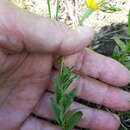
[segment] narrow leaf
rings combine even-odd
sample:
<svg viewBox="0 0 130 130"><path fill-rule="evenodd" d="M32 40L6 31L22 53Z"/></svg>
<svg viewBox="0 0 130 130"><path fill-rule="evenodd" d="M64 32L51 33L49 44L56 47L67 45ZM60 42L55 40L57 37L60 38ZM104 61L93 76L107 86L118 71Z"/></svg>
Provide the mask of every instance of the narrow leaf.
<svg viewBox="0 0 130 130"><path fill-rule="evenodd" d="M115 40L115 41L122 50L126 49L126 46L124 42L117 37L115 37L111 38Z"/></svg>
<svg viewBox="0 0 130 130"><path fill-rule="evenodd" d="M55 99L53 98L50 99L51 103L51 107L54 114L57 122L60 124L61 124L60 117L61 110L60 109Z"/></svg>
<svg viewBox="0 0 130 130"><path fill-rule="evenodd" d="M59 78L57 76L54 80L54 90L57 103L59 103L60 100L62 96L62 92L59 82Z"/></svg>
<svg viewBox="0 0 130 130"><path fill-rule="evenodd" d="M114 6L108 7L107 6L101 9L100 10L107 13L111 13L119 11L121 11L121 9Z"/></svg>
<svg viewBox="0 0 130 130"><path fill-rule="evenodd" d="M63 86L63 90L66 91L70 86L74 79L78 77L77 75L71 75L69 79L65 82Z"/></svg>
<svg viewBox="0 0 130 130"><path fill-rule="evenodd" d="M66 112L64 117L64 121L65 119L66 121L70 119L73 115L73 114L77 112L81 109L83 109L81 107L79 108L71 109Z"/></svg>
<svg viewBox="0 0 130 130"><path fill-rule="evenodd" d="M51 19L51 9L50 0L47 0L48 10L49 16Z"/></svg>
<svg viewBox="0 0 130 130"><path fill-rule="evenodd" d="M72 104L74 96L76 95L77 89L75 88L72 90L67 94L66 93L65 99L64 108L66 109Z"/></svg>
<svg viewBox="0 0 130 130"><path fill-rule="evenodd" d="M116 38L118 38L124 40L130 40L130 37L128 36L119 35L119 36L114 37L111 39Z"/></svg>
<svg viewBox="0 0 130 130"><path fill-rule="evenodd" d="M119 47L117 46L116 45L113 51L112 58L118 60L120 56Z"/></svg>
<svg viewBox="0 0 130 130"><path fill-rule="evenodd" d="M70 130L73 129L76 124L78 123L82 116L82 111L81 113L80 111L75 113L68 119L70 120L67 120L66 124L66 128L69 128L66 130Z"/></svg>
<svg viewBox="0 0 130 130"><path fill-rule="evenodd" d="M127 44L128 50L127 48L129 54L130 52L130 39L127 43Z"/></svg>
<svg viewBox="0 0 130 130"><path fill-rule="evenodd" d="M85 20L86 19L95 11L91 8L88 8L85 12L83 16L82 15L80 22L79 20L79 25L82 25Z"/></svg>
<svg viewBox="0 0 130 130"><path fill-rule="evenodd" d="M57 0L56 11L56 17L55 15L56 21L58 21L59 14L60 6L60 2L61 1Z"/></svg>
<svg viewBox="0 0 130 130"><path fill-rule="evenodd" d="M129 9L128 20L128 35L130 35L130 11Z"/></svg>

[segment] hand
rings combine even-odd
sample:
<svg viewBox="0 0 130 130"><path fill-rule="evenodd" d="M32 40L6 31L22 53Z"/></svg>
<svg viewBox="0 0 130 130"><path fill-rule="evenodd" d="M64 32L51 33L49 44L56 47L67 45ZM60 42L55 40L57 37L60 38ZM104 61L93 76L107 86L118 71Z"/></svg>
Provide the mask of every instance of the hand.
<svg viewBox="0 0 130 130"><path fill-rule="evenodd" d="M108 107L118 110L128 110L130 107L128 100L130 99L130 95L129 93L117 88L112 88L109 84L116 86L123 86L129 83L130 79L130 74L128 70L118 63L111 59L100 55L93 52L89 50L86 51L82 49L91 41L93 34L91 30L83 29L76 31L70 31L66 26L46 20L46 19L23 12L22 11L5 0L1 0L0 7L0 54L1 58L0 65L0 85L1 83L0 92L0 130L40 130L38 129L46 130L58 130L59 128L47 122L42 118L54 119L50 109L49 101L49 97L51 96L50 90L46 91L51 74L53 79L53 72L52 68L54 59L53 56L57 54L65 56L65 64L74 66L76 71L81 74L80 78L75 80L71 87L78 87L78 91L77 96L84 99L98 104L102 104ZM89 128L93 130L114 130L118 129L120 123L117 116L110 113L94 109L84 106L83 113L84 114L83 118L78 125L85 128ZM76 103L71 107L78 107L83 105ZM100 81L90 78L91 77L98 78ZM39 103L38 102L41 96L42 97ZM41 120L37 118L41 116ZM53 87L53 84L49 85Z"/></svg>
<svg viewBox="0 0 130 130"><path fill-rule="evenodd" d="M41 96L47 88L50 77L50 74L52 70L53 60L53 54L64 55L72 54L77 52L86 46L91 40L93 34L91 30L86 30L80 29L76 31L71 31L65 26L37 16L33 16L32 14L26 13L16 7L12 4L5 0L1 0L0 3L0 64L0 130L16 130L23 129L21 124L26 124L30 118L31 113L32 113L34 108L38 102ZM34 128L37 128L34 130L39 130L40 125L38 127L36 122ZM46 126L42 126L44 127L40 129L46 129ZM29 127L33 127L32 123L31 126ZM25 130L29 130L28 128ZM85 36L88 35L88 37Z"/></svg>
<svg viewBox="0 0 130 130"><path fill-rule="evenodd" d="M130 80L130 75L129 71L120 64L112 59L96 53L88 49L87 49L73 55L67 56L65 56L64 61L65 65L68 66L74 66L75 72L80 74L82 76L81 77L75 80L72 85L71 88L78 88L78 90L77 97L88 101L93 103L100 104L109 108L120 111L126 111L130 109L130 93L126 92L119 88L116 88L119 86L124 86L128 84ZM91 108L76 102L74 102L72 107L77 108L82 108L81 110L83 114L83 118L82 119L77 125L82 128L89 128L92 130L118 130L120 123L119 117L115 114L107 112L106 112L102 110ZM51 120L54 119L53 113L51 111L49 100L52 95L51 91L53 90L53 84L51 81L49 92L45 94L37 105L34 111L35 115L46 118ZM53 72L52 74L52 78L53 80L57 72ZM113 86L111 85L116 86L116 87L111 87Z"/></svg>

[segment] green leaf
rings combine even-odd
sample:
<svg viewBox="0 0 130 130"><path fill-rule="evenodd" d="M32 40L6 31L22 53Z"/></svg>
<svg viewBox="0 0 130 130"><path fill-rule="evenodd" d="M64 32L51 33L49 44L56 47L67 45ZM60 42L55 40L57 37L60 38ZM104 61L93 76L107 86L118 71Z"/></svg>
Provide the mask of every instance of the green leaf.
<svg viewBox="0 0 130 130"><path fill-rule="evenodd" d="M120 56L119 47L117 46L116 45L113 51L112 58L118 60Z"/></svg>
<svg viewBox="0 0 130 130"><path fill-rule="evenodd" d="M50 0L47 0L48 10L49 16L51 19L51 9Z"/></svg>
<svg viewBox="0 0 130 130"><path fill-rule="evenodd" d="M67 95L69 98L73 98L76 94L77 92L77 88L75 88L71 90Z"/></svg>
<svg viewBox="0 0 130 130"><path fill-rule="evenodd" d="M125 111L127 112L118 112L120 116L121 115L130 115L130 111ZM128 102L130 102L129 100Z"/></svg>
<svg viewBox="0 0 130 130"><path fill-rule="evenodd" d="M80 22L79 20L79 25L82 25L86 18L87 19L94 11L92 8L88 8L85 12L81 18Z"/></svg>
<svg viewBox="0 0 130 130"><path fill-rule="evenodd" d="M60 100L62 96L62 92L59 82L59 78L57 76L54 80L54 90L56 98L57 103L59 103Z"/></svg>
<svg viewBox="0 0 130 130"><path fill-rule="evenodd" d="M121 124L121 128L122 126L123 130L128 130L122 122Z"/></svg>
<svg viewBox="0 0 130 130"><path fill-rule="evenodd" d="M130 71L130 63L128 62L124 64Z"/></svg>
<svg viewBox="0 0 130 130"><path fill-rule="evenodd" d="M75 112L72 116L71 114L71 118L70 116L69 119L65 122L66 126L67 129L65 130L70 130L74 128L74 127L80 120L82 116L82 112L78 111L80 112Z"/></svg>
<svg viewBox="0 0 130 130"><path fill-rule="evenodd" d="M61 111L59 106L56 101L55 98L52 98L50 99L51 103L51 107L57 122L60 124L61 124L60 115Z"/></svg>
<svg viewBox="0 0 130 130"><path fill-rule="evenodd" d="M61 81L64 83L64 81L65 83L67 79L68 80L70 78L72 70L73 70L73 67L67 67L63 70L65 71L61 71L63 72L59 74L61 75L59 76Z"/></svg>
<svg viewBox="0 0 130 130"><path fill-rule="evenodd" d="M77 75L70 75L69 79L64 83L62 87L65 92L70 86L74 79L78 77Z"/></svg>
<svg viewBox="0 0 130 130"><path fill-rule="evenodd" d="M83 108L74 108L76 109L71 109L65 112L64 120L67 120L65 121L69 120L70 117L74 115L73 114L77 112L81 109Z"/></svg>
<svg viewBox="0 0 130 130"><path fill-rule="evenodd" d="M120 35L115 37L114 37L111 39L116 38L117 38L125 40L130 40L130 36L126 36Z"/></svg>
<svg viewBox="0 0 130 130"><path fill-rule="evenodd" d="M99 45L91 45L87 47L90 48L88 49L95 50L97 49L101 46Z"/></svg>
<svg viewBox="0 0 130 130"><path fill-rule="evenodd" d="M106 7L99 9L102 11L107 13L111 13L119 11L121 11L121 9L114 6L109 7L105 6Z"/></svg>
<svg viewBox="0 0 130 130"><path fill-rule="evenodd" d="M56 21L58 21L60 8L60 0L57 0L56 11L56 16L55 17Z"/></svg>
<svg viewBox="0 0 130 130"><path fill-rule="evenodd" d="M115 41L122 50L126 49L126 46L124 42L117 37L115 37L111 38L115 40Z"/></svg>
<svg viewBox="0 0 130 130"><path fill-rule="evenodd" d="M130 61L130 56L127 56L126 59L128 61Z"/></svg>
<svg viewBox="0 0 130 130"><path fill-rule="evenodd" d="M65 95L64 106L65 111L71 104L72 104L74 96L76 95L77 89L75 87L74 89L69 92L69 93Z"/></svg>
<svg viewBox="0 0 130 130"><path fill-rule="evenodd" d="M127 45L128 49L127 49L129 53L130 51L130 39L127 43Z"/></svg>
<svg viewBox="0 0 130 130"><path fill-rule="evenodd" d="M130 11L129 9L128 18L128 33L130 36Z"/></svg>

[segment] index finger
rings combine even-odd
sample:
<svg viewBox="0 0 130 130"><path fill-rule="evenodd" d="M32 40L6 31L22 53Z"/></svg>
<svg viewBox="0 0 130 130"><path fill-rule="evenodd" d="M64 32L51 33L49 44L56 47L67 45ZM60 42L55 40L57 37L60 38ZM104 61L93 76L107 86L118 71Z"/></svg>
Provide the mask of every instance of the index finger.
<svg viewBox="0 0 130 130"><path fill-rule="evenodd" d="M74 53L82 49L87 45L89 44L94 34L92 30L87 27L83 28L79 28L79 29L74 31L69 29L67 26L60 23L55 22L48 19L25 12L15 6L6 0L1 0L0 7L0 47L6 48L7 49L18 52L23 51L23 48L24 49L30 52L51 53L56 53L61 55L65 55Z"/></svg>

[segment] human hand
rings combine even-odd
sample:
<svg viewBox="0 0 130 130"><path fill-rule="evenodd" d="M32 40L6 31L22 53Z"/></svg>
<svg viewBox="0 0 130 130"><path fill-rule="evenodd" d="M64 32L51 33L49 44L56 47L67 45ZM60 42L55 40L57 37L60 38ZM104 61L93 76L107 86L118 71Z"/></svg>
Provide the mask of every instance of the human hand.
<svg viewBox="0 0 130 130"><path fill-rule="evenodd" d="M71 89L73 88L77 88L78 89L77 96L79 98L93 103L100 104L106 107L111 108L115 110L122 111L126 111L130 109L130 102L129 104L130 97L130 93L123 90L119 88L116 88L119 86L124 86L128 84L130 80L130 75L129 71L120 64L112 59L96 53L88 49L87 49L73 55L67 56L64 58L64 62L66 66L73 66L76 73L80 74L81 77L75 80L72 84ZM72 107L77 108L82 108L81 110L83 114L83 119L82 117L81 121L76 125L82 128L89 128L92 130L116 130L119 128L120 122L119 118L116 114L112 113L106 112L102 110L91 108L81 104L81 103L74 102L72 106ZM49 100L52 95L51 91L53 90L53 84L51 81L49 92L44 95L41 99L34 111L35 115L46 118L46 119L53 120L54 118L53 114L51 111ZM53 72L52 75L52 80L55 77L57 72ZM116 87L111 87L113 86L111 85L116 86Z"/></svg>
<svg viewBox="0 0 130 130"><path fill-rule="evenodd" d="M30 119L31 112L32 113L34 108L38 102L41 96L47 88L50 77L50 74L52 70L53 60L53 56L57 54L58 55L65 55L72 54L79 51L87 45L91 40L93 34L91 30L86 30L80 29L76 31L71 31L64 25L42 18L38 16L34 16L31 14L24 12L12 4L5 0L1 0L0 3L0 64L0 130L15 130L24 129L20 128ZM37 122L33 124L35 124L35 130L38 130L40 126L37 126ZM40 129L47 129L47 126L42 126L44 127ZM37 121L39 120L35 118ZM33 125L29 127L33 127Z"/></svg>
<svg viewBox="0 0 130 130"><path fill-rule="evenodd" d="M0 91L0 129L5 130L37 130L41 129L46 130L59 129L58 127L51 124L43 120L39 120L38 118L30 114L32 113L42 118L53 119L49 104L49 98L52 94L49 92L44 93L48 85L49 78L52 71L53 59L54 54L62 55L66 55L76 53L76 54L65 57L65 64L75 66L75 70L81 74L81 78L77 79L73 84L72 87L78 87L78 92L77 96L86 100L100 104L102 104L108 107L119 110L128 110L130 106L128 102L130 95L128 93L116 88L113 88L107 84L110 84L120 86L127 84L130 80L130 75L129 71L115 61L95 53L89 50L82 50L90 41L93 35L91 31L85 30L72 32L68 30L68 28L63 25L56 24L37 16L33 16L30 14L26 14L17 8L7 2L4 0L0 4L0 31L1 39L0 37L1 57L0 82L1 86ZM82 127L89 128L93 130L114 130L118 129L119 125L119 120L114 116L110 113L105 112L86 107L82 110L84 115L83 118L78 125ZM99 78L101 80L100 82L95 80L89 77ZM73 107L77 107L82 106L75 102ZM38 104L38 101L43 93L43 95L43 96ZM101 81L106 82L107 83L102 83Z"/></svg>

